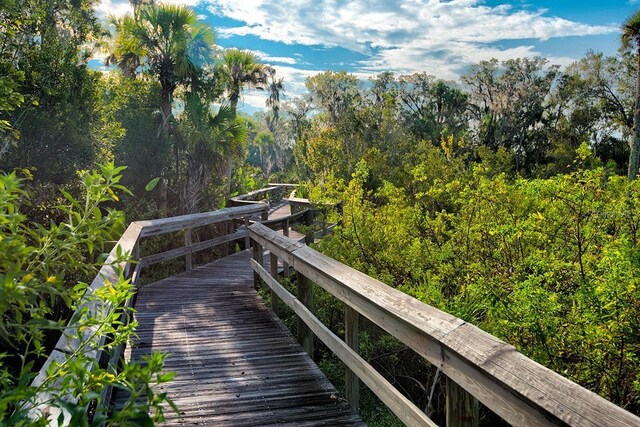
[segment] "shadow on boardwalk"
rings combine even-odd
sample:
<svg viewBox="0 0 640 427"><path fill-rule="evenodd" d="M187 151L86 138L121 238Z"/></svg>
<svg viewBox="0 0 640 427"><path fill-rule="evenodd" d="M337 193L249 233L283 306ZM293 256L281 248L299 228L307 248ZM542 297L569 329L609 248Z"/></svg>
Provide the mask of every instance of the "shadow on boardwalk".
<svg viewBox="0 0 640 427"><path fill-rule="evenodd" d="M146 286L141 289L136 304L139 337L133 349L127 351L126 357L136 359L153 351L167 352L166 370L176 372L175 380L161 386L181 409L179 415L167 410L167 425L263 426L274 425L308 426L315 425L364 425L345 401L338 398L334 388L297 343L289 332L262 301L254 290L249 251L244 251L193 270Z"/></svg>

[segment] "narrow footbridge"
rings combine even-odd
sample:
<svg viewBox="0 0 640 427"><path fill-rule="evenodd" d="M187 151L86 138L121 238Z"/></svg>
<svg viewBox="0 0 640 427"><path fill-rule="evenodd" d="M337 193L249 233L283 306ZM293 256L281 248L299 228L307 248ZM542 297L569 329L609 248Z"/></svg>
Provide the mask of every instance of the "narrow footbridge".
<svg viewBox="0 0 640 427"><path fill-rule="evenodd" d="M358 354L359 319L364 316L439 368L446 377L447 426L476 426L480 423L478 410L480 402L509 423L518 426L568 425L575 426L640 426L639 418L529 359L507 344L460 319L438 310L311 249L308 245L314 238L314 212L303 199L281 197L293 186L275 183L268 188L232 199L228 208L213 212L132 223L117 244L119 251L129 252L133 259L119 266L138 288L137 295L127 304L135 304L138 340L106 361L117 369L119 359L138 359L154 350L166 353L166 370L176 372L175 380L160 386L177 405L181 412L165 411L167 425L256 426L313 426L364 425L357 414L361 382L371 389L407 426L436 426L432 421ZM328 292L344 304L344 335L338 337L314 315L313 292ZM345 394L338 392L313 362L314 345L319 339L346 365ZM184 272L140 286L142 276L157 274L155 264L184 258ZM180 246L160 253L145 254L145 240L159 236L180 240ZM68 353L78 332L72 329L63 335L49 359L58 360ZM117 278L109 259L90 287L90 292ZM278 313L285 304L297 315L296 337L279 320ZM124 396L106 389L98 404L120 405ZM280 283L279 277L290 277L295 285L293 293ZM266 302L258 295L260 286L269 297ZM52 410L51 423L56 426L57 414Z"/></svg>

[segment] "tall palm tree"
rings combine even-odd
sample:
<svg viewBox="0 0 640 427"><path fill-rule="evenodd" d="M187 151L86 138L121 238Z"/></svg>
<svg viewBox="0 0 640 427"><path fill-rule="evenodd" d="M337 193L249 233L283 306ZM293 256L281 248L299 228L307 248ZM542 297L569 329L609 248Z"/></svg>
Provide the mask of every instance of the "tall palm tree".
<svg viewBox="0 0 640 427"><path fill-rule="evenodd" d="M150 4L137 7L137 17L128 15L119 19L111 17L111 22L115 27L112 51L105 61L107 65L116 64L126 76L134 76L141 72L146 72L157 77L161 85L161 110L165 129L169 129L172 112L171 107L174 91L179 84L189 84L197 80L202 67L211 61L214 38L211 27L199 23L196 15L192 9L183 6Z"/></svg>
<svg viewBox="0 0 640 427"><path fill-rule="evenodd" d="M237 106L241 93L244 88L253 88L261 90L265 90L267 86L268 72L268 68L257 59L257 57L250 52L237 49L226 49L223 54L222 59L217 69L226 89L227 97L230 103L231 108L236 115L237 111ZM227 197L230 193L232 171L233 167L233 159L230 155L227 160L227 168L226 172L227 182Z"/></svg>
<svg viewBox="0 0 640 427"><path fill-rule="evenodd" d="M638 66L636 81L636 87L634 105L633 131L631 136L630 147L630 152L628 170L628 179L632 180L636 179L639 171L640 157L640 10L629 17L623 24L621 28L622 32L621 36L622 48L626 50L630 50L635 47L637 56Z"/></svg>
<svg viewBox="0 0 640 427"><path fill-rule="evenodd" d="M248 131L229 104L222 104L216 113L212 113L208 102L197 96L191 95L186 97L185 108L185 122L184 132L187 138L187 161L188 165L186 180L180 195L181 205L185 214L199 212L201 207L200 203L205 193L207 184L216 165L221 165L227 158L241 155L244 151Z"/></svg>

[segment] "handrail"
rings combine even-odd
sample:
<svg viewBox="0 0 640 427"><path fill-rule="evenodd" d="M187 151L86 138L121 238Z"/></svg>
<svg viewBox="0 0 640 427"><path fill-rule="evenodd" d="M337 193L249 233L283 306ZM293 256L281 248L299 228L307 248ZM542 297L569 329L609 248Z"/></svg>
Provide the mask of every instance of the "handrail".
<svg viewBox="0 0 640 427"><path fill-rule="evenodd" d="M294 189L298 187L299 185L300 184L286 183L268 183L267 185L271 187L279 187L290 188Z"/></svg>
<svg viewBox="0 0 640 427"><path fill-rule="evenodd" d="M263 248L271 252L271 273L267 272L261 265L262 258L254 256L253 269L280 299L292 308L304 323L298 325L299 339L307 351L312 351L312 339L309 331L305 336L305 328L309 328L364 382L402 419L412 425L433 425L431 421L422 420L388 387L357 357L357 317L358 313L382 328L442 370L448 379L460 386L509 423L519 425L624 426L639 426L640 418L524 356L512 346L460 319L443 312L312 249L276 233L263 225L257 223L249 227L249 234L260 254ZM347 342L342 342L312 315L311 289L308 281L314 282L344 303L348 320L345 325ZM298 300L289 294L273 277L277 272L273 267L279 258L288 263L298 274ZM347 396L353 395L354 384L347 381Z"/></svg>
<svg viewBox="0 0 640 427"><path fill-rule="evenodd" d="M192 253L235 240L246 239L245 246L248 246L248 233L246 228L251 217L255 215L264 216L268 211L268 204L261 204L222 209L217 211L152 220L132 222L115 245L81 300L78 310L87 310L92 315L98 316L107 312L111 307L89 296L110 283L117 283L119 279L119 271L123 272L123 276L130 279L137 288L143 266L185 255L185 268L190 271ZM77 326L69 325L65 330L32 383L37 388L47 380L49 366L54 362L61 363L78 350L81 342L77 337L83 337L84 342L96 333L95 327L82 328L78 330ZM154 236L177 231L185 231L185 246L158 254L141 257L139 251L141 238ZM225 221L232 222L244 218L244 228L233 231L228 230L224 236L195 244L191 243L191 229ZM30 407L31 417L35 418L45 413L53 425L64 411L49 404L54 396L49 393L39 393ZM103 335L96 335L92 340L88 353L92 361L87 370L93 370L101 362L102 354L98 349L102 347L108 338ZM109 361L110 366L117 364L121 357L123 348L119 348ZM128 259L115 264L118 254L129 255ZM111 389L103 393L101 400L105 403L110 397ZM78 401L71 396L63 396L68 402ZM69 414L64 412L65 423L69 421ZM125 302L125 307L132 304L131 299Z"/></svg>
<svg viewBox="0 0 640 427"><path fill-rule="evenodd" d="M227 206L239 206L260 203L264 203L264 197L269 194L275 191L280 191L288 189L293 189L297 188L298 184L276 183L270 183L267 187L249 192L249 193L238 195L228 199Z"/></svg>

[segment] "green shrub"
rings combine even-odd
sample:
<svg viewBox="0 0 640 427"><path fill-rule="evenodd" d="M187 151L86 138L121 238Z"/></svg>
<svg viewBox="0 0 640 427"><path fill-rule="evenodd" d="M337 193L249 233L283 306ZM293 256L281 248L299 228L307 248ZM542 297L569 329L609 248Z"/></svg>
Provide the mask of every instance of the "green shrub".
<svg viewBox="0 0 640 427"><path fill-rule="evenodd" d="M31 409L36 402L67 411L71 418L66 421L73 425L149 424L153 420L148 414L153 408L154 420L162 420L162 404L169 401L164 394L155 394L150 385L170 380L171 375L161 373L163 356L155 353L141 364L127 363L118 371L94 366L94 355L101 351L113 352L117 346L128 341L134 333L135 323L123 324L120 319L129 312L122 304L134 293L134 287L121 273L117 283L109 282L81 300L88 284L74 281L76 277L93 278L116 240L124 229L124 217L121 212L103 206L119 199L118 193L128 193L127 189L119 184L122 169L108 163L97 171L80 173L83 196L78 199L63 191L65 203L56 207L66 220L59 223L33 223L21 211L30 198L24 189L24 181L14 173L0 174L0 314L0 417L2 425L46 424L43 415ZM78 344L74 352L61 361L49 364L44 375L33 381L41 366L67 322L69 314L76 311L69 324L77 331ZM121 410L110 412L99 401L100 392L108 385L128 391L131 397ZM129 254L118 254L114 267L123 261ZM90 310L86 307L93 302L104 310ZM107 335L110 339L104 344L94 338Z"/></svg>

